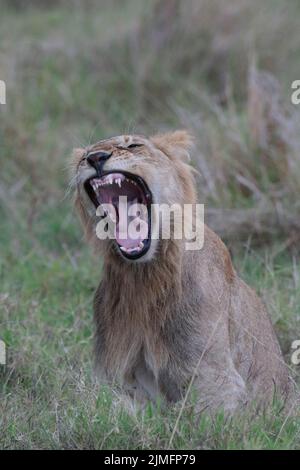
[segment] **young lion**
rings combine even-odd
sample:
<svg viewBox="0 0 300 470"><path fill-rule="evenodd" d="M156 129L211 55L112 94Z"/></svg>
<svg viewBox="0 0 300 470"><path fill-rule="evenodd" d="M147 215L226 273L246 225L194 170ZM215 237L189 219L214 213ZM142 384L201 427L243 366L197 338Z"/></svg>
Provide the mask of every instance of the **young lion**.
<svg viewBox="0 0 300 470"><path fill-rule="evenodd" d="M192 168L188 163L191 136L184 130L148 138L138 135L124 135L101 141L90 147L75 151L75 177L77 182L76 205L88 237L104 260L104 274L94 298L94 315L96 327L95 344L96 362L103 378L112 382L117 380L138 400L163 398L166 402L175 402L183 397L192 382L197 392L198 408L213 410L221 408L230 412L253 401L262 404L268 404L276 393L285 400L290 393L291 383L271 322L262 303L253 290L240 279L233 268L228 250L213 231L204 225L204 244L201 250L186 251L185 239L176 239L172 230L170 239L151 239L152 231L161 225L161 218L147 212L148 234L133 240L128 232L121 240L119 222L124 210L118 196L127 196L129 208L136 201L150 208L151 204L196 204L197 200ZM96 235L96 225L100 220L95 208L108 203L115 208L114 218L109 212L108 217L114 219L116 239L99 240ZM173 228L178 221L174 215Z"/></svg>

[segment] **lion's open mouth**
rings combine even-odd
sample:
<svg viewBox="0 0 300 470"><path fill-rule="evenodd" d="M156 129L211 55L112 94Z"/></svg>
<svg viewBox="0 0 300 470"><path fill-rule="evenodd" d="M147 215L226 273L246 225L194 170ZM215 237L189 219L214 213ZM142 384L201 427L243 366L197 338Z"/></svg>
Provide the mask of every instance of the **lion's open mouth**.
<svg viewBox="0 0 300 470"><path fill-rule="evenodd" d="M108 216L114 223L115 229L114 237L117 245L123 256L129 259L136 259L146 254L150 246L151 240L151 209L152 195L145 181L139 176L126 172L109 172L97 177L90 178L85 183L85 190L97 209L100 204L104 209L104 217Z"/></svg>

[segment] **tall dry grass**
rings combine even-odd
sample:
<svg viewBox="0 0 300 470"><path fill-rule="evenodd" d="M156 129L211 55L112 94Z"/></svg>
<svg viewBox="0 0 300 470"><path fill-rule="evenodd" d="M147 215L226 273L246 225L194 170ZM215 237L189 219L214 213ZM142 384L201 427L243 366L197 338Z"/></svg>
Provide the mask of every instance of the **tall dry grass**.
<svg viewBox="0 0 300 470"><path fill-rule="evenodd" d="M268 240L273 236L283 235L288 237L292 244L300 240L298 235L300 226L298 192L300 181L300 113L281 98L279 82L270 73L258 70L254 63L249 65L247 87L247 99L239 106L230 97L226 108L206 98L202 107L206 106L211 117L209 119L200 114L193 116L181 109L176 110L182 121L197 137L197 148L195 152L195 162L200 172L199 189L201 199L208 202L210 208L207 212L209 222L219 233L228 238L243 238L251 236L259 237L261 241Z"/></svg>
<svg viewBox="0 0 300 470"><path fill-rule="evenodd" d="M299 205L297 195L300 182L300 112L290 101L291 92L290 86L300 69L300 61L296 53L300 43L296 18L297 8L295 2L249 2L244 0L220 1L208 0L184 2L180 0L170 0L156 3L150 16L142 22L136 32L137 42L135 62L138 70L139 82L138 88L144 112L162 109L161 96L166 104L167 115L173 114L173 121L191 130L196 137L195 163L200 172L199 189L201 200L209 206L207 213L209 223L222 235L229 239L254 236L261 241L269 240L273 236L283 235L288 238L288 244L293 244L299 240Z"/></svg>
<svg viewBox="0 0 300 470"><path fill-rule="evenodd" d="M0 66L5 72L10 98L7 112L1 115L2 153L8 157L0 177L0 187L5 195L13 181L17 192L21 188L26 199L47 203L49 197L58 198L66 183L67 173L62 171L70 148L116 133L135 132L149 133L183 126L189 128L196 136L194 162L200 172L199 181L200 198L207 206L208 221L220 234L228 238L256 236L262 241L271 236L283 235L296 240L299 226L297 192L299 185L299 111L290 105L290 85L300 71L298 20L299 7L295 1L259 0L173 0L141 2L93 1L72 0L73 9L68 9L69 2L58 0L50 5L43 2L15 0L6 8L21 13L14 18L14 40L10 37L8 24L3 24L0 53ZM39 26L47 18L42 31Z"/></svg>

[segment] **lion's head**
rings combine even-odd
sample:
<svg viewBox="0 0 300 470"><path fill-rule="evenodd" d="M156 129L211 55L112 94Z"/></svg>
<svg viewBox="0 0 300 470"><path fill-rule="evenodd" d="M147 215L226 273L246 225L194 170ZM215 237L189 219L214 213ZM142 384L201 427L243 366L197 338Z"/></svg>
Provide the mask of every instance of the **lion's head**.
<svg viewBox="0 0 300 470"><path fill-rule="evenodd" d="M196 200L195 189L192 173L192 167L188 164L189 156L188 151L192 143L191 136L185 131L177 131L148 138L140 135L123 135L100 141L95 144L84 149L75 149L74 154L74 163L76 187L76 204L88 236L102 246L107 254L112 249L120 254L124 259L131 261L148 261L153 258L159 246L159 241L151 237L152 233L159 225L159 219L150 209L152 204L194 204ZM120 220L130 223L130 210L134 205L140 205L147 208L147 211L139 211L140 222L144 225L144 230L140 230L140 235L132 237L128 228L125 234ZM100 241L96 239L96 225L99 221L98 207L106 210L101 212L102 217L106 217L113 224L115 233L114 240L107 240ZM127 211L124 215L123 203L121 197L127 196Z"/></svg>

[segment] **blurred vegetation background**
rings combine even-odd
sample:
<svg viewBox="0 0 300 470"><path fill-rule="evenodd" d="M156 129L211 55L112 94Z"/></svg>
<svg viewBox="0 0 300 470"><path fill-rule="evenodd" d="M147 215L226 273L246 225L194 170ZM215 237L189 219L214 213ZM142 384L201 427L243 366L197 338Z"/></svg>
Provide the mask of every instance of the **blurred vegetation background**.
<svg viewBox="0 0 300 470"><path fill-rule="evenodd" d="M68 192L68 170L72 148L86 145L111 135L138 132L147 134L185 127L196 136L192 162L199 171L198 184L200 202L206 203L206 221L222 236L232 251L237 269L266 301L288 362L291 341L300 337L299 251L300 109L291 105L291 84L300 74L299 4L297 0L163 0L85 0L0 0L0 78L7 84L7 104L0 107L0 336L8 346L8 365L0 370L0 448L77 447L167 448L176 413L165 419L153 411L137 419L116 408L113 392L100 392L94 383L91 371L92 295L101 274L101 260L95 260L83 241ZM195 424L188 409L172 444L177 448L293 448L299 446L299 423L284 424L274 415L269 421L225 423L222 417L214 423Z"/></svg>

